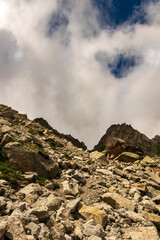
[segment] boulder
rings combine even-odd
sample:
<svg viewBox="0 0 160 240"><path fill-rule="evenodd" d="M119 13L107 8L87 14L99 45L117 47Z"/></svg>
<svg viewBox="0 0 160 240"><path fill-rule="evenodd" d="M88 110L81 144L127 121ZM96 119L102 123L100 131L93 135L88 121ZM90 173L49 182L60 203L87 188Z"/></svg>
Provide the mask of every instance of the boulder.
<svg viewBox="0 0 160 240"><path fill-rule="evenodd" d="M0 221L0 238L1 240L4 235L6 231L8 225L6 221Z"/></svg>
<svg viewBox="0 0 160 240"><path fill-rule="evenodd" d="M156 226L159 231L160 231L160 216L156 214L152 213L143 212L142 214L144 218L148 221L149 221L153 222L155 226Z"/></svg>
<svg viewBox="0 0 160 240"><path fill-rule="evenodd" d="M8 221L8 225L5 235L7 238L17 240L26 240L26 235L25 230L20 220L16 217L9 217L7 223Z"/></svg>
<svg viewBox="0 0 160 240"><path fill-rule="evenodd" d="M113 207L115 209L125 208L129 210L134 211L135 205L133 200L129 200L116 193L107 193L102 196L102 200Z"/></svg>
<svg viewBox="0 0 160 240"><path fill-rule="evenodd" d="M123 238L127 239L138 240L159 240L158 232L157 231L155 227L154 226L152 227L132 227L124 229L123 230L124 233Z"/></svg>
<svg viewBox="0 0 160 240"><path fill-rule="evenodd" d="M33 237L37 239L40 232L41 227L38 225L32 222L30 222L26 227L27 232L29 235L33 235Z"/></svg>
<svg viewBox="0 0 160 240"><path fill-rule="evenodd" d="M7 162L16 170L23 172L35 172L39 174L39 175L43 177L52 178L56 177L59 173L59 164L48 158L48 160L37 151L32 149L17 142L12 142L14 143L9 143L5 145L5 151L8 158L8 160Z"/></svg>
<svg viewBox="0 0 160 240"><path fill-rule="evenodd" d="M32 183L30 184L29 184L23 188L19 190L16 194L17 196L21 196L22 199L23 197L25 201L31 204L32 203L34 203L39 197L43 192L42 187L38 184Z"/></svg>
<svg viewBox="0 0 160 240"><path fill-rule="evenodd" d="M89 221L85 224L84 225L84 229L83 234L88 237L92 236L96 236L102 238L105 236L102 226L99 224L96 225L93 219Z"/></svg>
<svg viewBox="0 0 160 240"><path fill-rule="evenodd" d="M3 146L8 143L11 142L15 141L14 140L12 136L10 134L6 133L3 137L1 142L1 146Z"/></svg>
<svg viewBox="0 0 160 240"><path fill-rule="evenodd" d="M91 159L98 161L100 160L104 160L105 162L106 158L105 153L96 151L92 152L90 154Z"/></svg>
<svg viewBox="0 0 160 240"><path fill-rule="evenodd" d="M47 197L43 197L43 196L38 198L38 200L32 204L33 209L34 208L38 208L37 209L41 207L41 206L45 207L48 211L57 211L60 207L63 201L63 199L59 197L57 197L53 194L51 194Z"/></svg>
<svg viewBox="0 0 160 240"><path fill-rule="evenodd" d="M141 160L141 165L145 167L146 166L148 166L153 167L157 165L156 161L151 158L152 157L146 156Z"/></svg>
<svg viewBox="0 0 160 240"><path fill-rule="evenodd" d="M116 160L126 162L134 162L138 160L139 160L139 155L134 153L128 152L124 152L122 153L116 158L114 159Z"/></svg>
<svg viewBox="0 0 160 240"><path fill-rule="evenodd" d="M98 207L94 207L83 205L81 209L79 211L80 214L87 220L93 219L95 223L95 224L99 224L103 226L104 227L106 226L108 218L106 212L104 210L100 210Z"/></svg>

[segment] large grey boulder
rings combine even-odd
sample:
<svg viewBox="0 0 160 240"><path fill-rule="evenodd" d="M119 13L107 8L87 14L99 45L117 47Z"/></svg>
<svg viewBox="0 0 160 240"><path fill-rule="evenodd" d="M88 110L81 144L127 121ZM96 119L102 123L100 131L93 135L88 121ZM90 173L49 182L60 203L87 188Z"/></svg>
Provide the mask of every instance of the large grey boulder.
<svg viewBox="0 0 160 240"><path fill-rule="evenodd" d="M7 162L15 169L22 172L35 172L39 174L39 175L43 177L52 178L56 177L59 173L59 164L54 161L40 154L36 149L34 150L17 142L12 142L5 145L5 151L7 155L8 159Z"/></svg>

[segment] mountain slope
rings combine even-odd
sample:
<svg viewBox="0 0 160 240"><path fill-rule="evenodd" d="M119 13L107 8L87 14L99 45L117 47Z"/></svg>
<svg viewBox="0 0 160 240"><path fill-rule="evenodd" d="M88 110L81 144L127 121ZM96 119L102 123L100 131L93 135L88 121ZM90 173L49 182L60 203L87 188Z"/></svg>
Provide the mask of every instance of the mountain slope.
<svg viewBox="0 0 160 240"><path fill-rule="evenodd" d="M137 154L135 159L131 154L126 160L125 155L120 158L110 160L106 159L105 154L96 152L89 153L87 150L77 147L65 137L61 137L57 131L50 128L43 119L41 123L29 120L26 115L20 114L16 111L4 105L0 105L0 240L124 240L129 239L133 240L137 239L146 240L159 240L160 230L160 157L151 158L147 156L141 160ZM156 137L153 141L157 142L160 138Z"/></svg>

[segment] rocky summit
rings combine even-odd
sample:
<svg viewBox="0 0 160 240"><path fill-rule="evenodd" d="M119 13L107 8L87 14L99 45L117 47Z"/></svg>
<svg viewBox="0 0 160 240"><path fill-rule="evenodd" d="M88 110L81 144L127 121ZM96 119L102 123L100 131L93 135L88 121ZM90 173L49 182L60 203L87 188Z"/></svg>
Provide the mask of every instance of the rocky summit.
<svg viewBox="0 0 160 240"><path fill-rule="evenodd" d="M111 126L103 137L93 151L88 151L83 143L69 135L61 134L55 130L42 118L38 118L32 121L28 119L26 115L20 114L16 111L4 105L0 105L0 240L130 240L160 240L160 166L159 145L160 137L158 136L151 140L144 135L133 129L130 125L124 124Z"/></svg>

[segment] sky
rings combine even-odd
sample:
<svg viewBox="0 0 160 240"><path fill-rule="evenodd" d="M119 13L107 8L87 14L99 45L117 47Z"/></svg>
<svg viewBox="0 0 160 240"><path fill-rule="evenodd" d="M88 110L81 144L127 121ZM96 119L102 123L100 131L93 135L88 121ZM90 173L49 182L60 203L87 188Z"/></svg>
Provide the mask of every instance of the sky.
<svg viewBox="0 0 160 240"><path fill-rule="evenodd" d="M47 0L0 0L0 103L5 104L17 110L21 113L26 113L30 119L41 117L45 118L52 127L63 133L70 134L86 144L90 150L95 145L110 126L117 123L128 123L151 138L160 133L160 16L160 1L156 0Z"/></svg>

